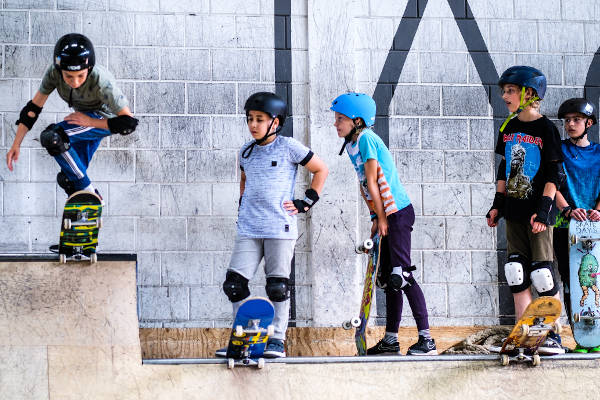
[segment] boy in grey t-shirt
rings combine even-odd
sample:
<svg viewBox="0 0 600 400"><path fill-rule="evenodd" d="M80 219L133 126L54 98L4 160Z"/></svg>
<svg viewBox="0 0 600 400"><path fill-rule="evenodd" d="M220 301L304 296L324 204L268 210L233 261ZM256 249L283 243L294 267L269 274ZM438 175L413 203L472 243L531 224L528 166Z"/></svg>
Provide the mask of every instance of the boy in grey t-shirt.
<svg viewBox="0 0 600 400"><path fill-rule="evenodd" d="M62 36L55 45L53 63L45 72L39 89L34 96L21 111L14 141L7 154L7 166L12 172L14 163L18 160L21 144L27 132L31 130L50 94L56 89L60 97L75 111L58 124L51 124L43 130L40 136L40 142L55 159L61 168L57 176L57 182L65 191L68 196L81 189L99 194L92 184L87 174L87 169L95 152L103 138L115 133L126 135L134 132L138 121L132 115L126 98L116 84L114 77L105 68L95 65L95 55L92 43L84 35L72 33Z"/></svg>
<svg viewBox="0 0 600 400"><path fill-rule="evenodd" d="M261 260L265 259L266 291L275 308L274 327L276 332L269 338L264 353L265 357L285 357L284 343L289 314L289 281L295 244L298 236L296 214L307 212L318 200L328 173L326 165L308 148L292 138L277 135L285 121L287 107L284 101L274 93L260 92L250 96L246 102L245 109L249 131L255 140L245 144L240 152L240 200L237 235L232 256L222 288L232 303L234 317L240 303L250 295L248 281L254 276ZM314 174L310 186L306 191L304 200L292 200L298 164ZM216 356L226 356L227 347L216 351Z"/></svg>

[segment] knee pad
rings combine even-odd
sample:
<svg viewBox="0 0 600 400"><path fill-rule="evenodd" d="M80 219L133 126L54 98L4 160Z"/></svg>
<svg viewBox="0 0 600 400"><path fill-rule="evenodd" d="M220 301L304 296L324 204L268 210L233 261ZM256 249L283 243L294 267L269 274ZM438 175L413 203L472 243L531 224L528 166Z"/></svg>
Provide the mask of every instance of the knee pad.
<svg viewBox="0 0 600 400"><path fill-rule="evenodd" d="M530 287L530 280L528 275L525 272L529 264L528 260L523 256L516 254L510 254L508 260L504 267L505 276L512 293L518 293Z"/></svg>
<svg viewBox="0 0 600 400"><path fill-rule="evenodd" d="M48 152L51 156L57 156L69 150L70 146L70 141L68 136L64 130L60 125L55 124L51 124L44 129L40 135L40 142L42 146L46 148Z"/></svg>
<svg viewBox="0 0 600 400"><path fill-rule="evenodd" d="M68 179L68 178L65 173L61 171L57 175L56 179L58 184L66 193L69 196L75 192L76 191L74 182Z"/></svg>
<svg viewBox="0 0 600 400"><path fill-rule="evenodd" d="M110 132L114 134L128 135L135 131L139 121L137 119L127 115L123 115L108 119L107 122Z"/></svg>
<svg viewBox="0 0 600 400"><path fill-rule="evenodd" d="M393 290L398 291L406 288L415 283L414 277L412 275L412 271L416 270L415 265L410 267L394 267L390 275L389 280L390 286Z"/></svg>
<svg viewBox="0 0 600 400"><path fill-rule="evenodd" d="M243 300L249 296L250 292L248 286L249 280L244 277L238 273L231 271L227 271L226 275L226 279L223 284L223 291L228 297L231 302L237 302Z"/></svg>
<svg viewBox="0 0 600 400"><path fill-rule="evenodd" d="M558 286L556 285L553 268L551 262L544 261L532 264L532 271L530 275L532 283L536 290L540 296L551 296L555 295L558 291Z"/></svg>
<svg viewBox="0 0 600 400"><path fill-rule="evenodd" d="M276 302L282 302L290 298L289 279L287 278L271 277L266 279L266 291L267 295L271 301Z"/></svg>

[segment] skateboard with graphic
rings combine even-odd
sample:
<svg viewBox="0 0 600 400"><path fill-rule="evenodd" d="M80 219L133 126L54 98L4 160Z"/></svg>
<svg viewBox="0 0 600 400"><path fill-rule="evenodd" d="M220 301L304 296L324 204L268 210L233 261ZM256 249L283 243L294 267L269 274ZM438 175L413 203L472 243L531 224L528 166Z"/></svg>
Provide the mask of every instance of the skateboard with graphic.
<svg viewBox="0 0 600 400"><path fill-rule="evenodd" d="M343 322L342 327L347 330L352 328L356 328L355 337L355 342L359 356L365 356L367 351L366 334L366 329L370 313L373 295L379 267L381 244L379 235L375 235L372 240L368 238L354 250L359 254L368 253L368 261L364 284L362 299L358 316Z"/></svg>
<svg viewBox="0 0 600 400"><path fill-rule="evenodd" d="M569 226L569 239L570 245L569 256L570 276L569 280L570 302L572 317L572 327L574 339L579 346L589 348L600 346L600 290L598 286L598 282L600 255L600 222L584 221L578 221L571 219Z"/></svg>
<svg viewBox="0 0 600 400"><path fill-rule="evenodd" d="M79 191L72 194L66 201L61 222L61 228L58 249L59 258L61 263L65 263L70 260L79 261L88 261L91 263L97 263L97 256L96 251L98 243L98 238L99 230L102 226L102 201L96 194L86 191Z"/></svg>
<svg viewBox="0 0 600 400"><path fill-rule="evenodd" d="M535 366L541 365L540 357L537 351L539 347L544 341L551 330L560 335L562 328L559 321L561 310L561 304L559 300L553 297L547 296L543 296L534 300L528 305L519 321L516 323L509 336L506 338L500 351L502 365L507 365L512 361L529 361Z"/></svg>
<svg viewBox="0 0 600 400"><path fill-rule="evenodd" d="M264 366L266 361L262 357L269 336L273 335L274 331L274 327L272 324L274 316L274 307L270 300L260 297L253 297L245 300L241 303L234 320L233 327L227 350L228 368L231 369L237 365L248 366L256 365L261 370Z"/></svg>

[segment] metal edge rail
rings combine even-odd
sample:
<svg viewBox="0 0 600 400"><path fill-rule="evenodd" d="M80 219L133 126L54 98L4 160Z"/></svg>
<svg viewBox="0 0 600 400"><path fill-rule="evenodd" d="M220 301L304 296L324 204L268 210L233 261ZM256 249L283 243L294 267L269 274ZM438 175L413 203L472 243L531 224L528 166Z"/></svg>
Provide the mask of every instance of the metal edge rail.
<svg viewBox="0 0 600 400"><path fill-rule="evenodd" d="M331 364L354 363L408 362L445 362L469 361L473 362L480 361L500 361L500 354L496 355L449 355L427 356L365 356L361 357L355 356L329 357L293 357L270 359L264 359L267 363L290 364ZM151 365L175 365L198 364L227 364L227 358L191 358L187 359L143 359L141 363ZM567 354L548 356L542 356L541 359L545 361L586 361L600 360L600 354L590 354L568 353Z"/></svg>
<svg viewBox="0 0 600 400"><path fill-rule="evenodd" d="M59 255L52 253L0 253L0 262L24 262L47 261L59 262ZM98 261L137 261L137 254L131 253L97 253Z"/></svg>

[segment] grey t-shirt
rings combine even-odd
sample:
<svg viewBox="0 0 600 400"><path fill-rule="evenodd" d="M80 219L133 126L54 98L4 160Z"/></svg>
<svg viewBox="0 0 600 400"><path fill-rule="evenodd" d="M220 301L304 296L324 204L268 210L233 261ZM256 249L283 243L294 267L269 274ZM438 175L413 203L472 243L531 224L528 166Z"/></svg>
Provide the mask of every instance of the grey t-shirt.
<svg viewBox="0 0 600 400"><path fill-rule="evenodd" d="M308 148L293 138L278 136L273 142L263 146L255 145L249 157L244 159L241 154L253 141L245 144L239 152L240 166L246 176L245 186L239 211L237 226L239 235L254 238L289 239L298 239L296 216L290 216L283 206L283 201L294 199L294 189L298 163L305 166L313 154Z"/></svg>
<svg viewBox="0 0 600 400"><path fill-rule="evenodd" d="M59 71L51 64L47 69L42 79L39 90L42 94L49 95L55 88L61 98L72 106L76 111L89 112L97 112L105 118L111 118L116 116L118 112L129 104L127 99L121 90L117 87L115 77L104 67L96 65L89 74L85 82L78 89L72 89L62 78Z"/></svg>

